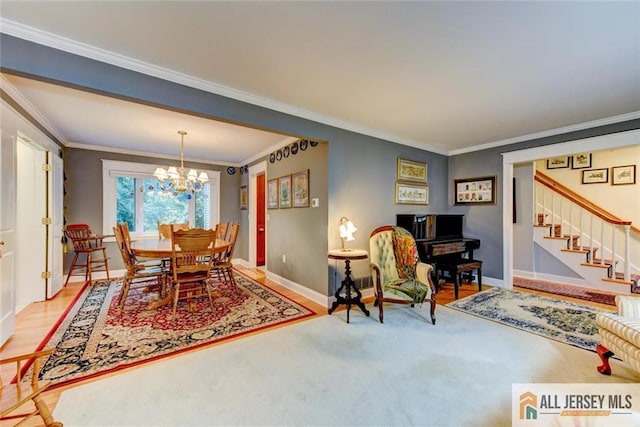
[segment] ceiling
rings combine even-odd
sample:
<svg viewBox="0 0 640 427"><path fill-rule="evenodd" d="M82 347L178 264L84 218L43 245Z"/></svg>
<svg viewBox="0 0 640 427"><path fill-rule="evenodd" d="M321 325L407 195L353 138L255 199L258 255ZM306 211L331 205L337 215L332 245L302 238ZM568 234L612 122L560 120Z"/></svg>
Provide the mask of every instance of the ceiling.
<svg viewBox="0 0 640 427"><path fill-rule="evenodd" d="M302 117L443 154L453 154L551 134L640 117L640 2L365 2L171 2L66 2L4 1L0 13L3 32L193 86ZM187 156L240 164L287 141L285 136L226 124L9 76L8 81L57 128L66 144L94 145L175 155L179 128L189 131L184 143Z"/></svg>

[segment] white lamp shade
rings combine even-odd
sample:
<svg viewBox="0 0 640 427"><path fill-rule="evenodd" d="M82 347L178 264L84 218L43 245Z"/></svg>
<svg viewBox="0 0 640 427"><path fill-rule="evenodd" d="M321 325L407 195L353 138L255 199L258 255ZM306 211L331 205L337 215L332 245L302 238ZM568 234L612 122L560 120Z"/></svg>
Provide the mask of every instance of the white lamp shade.
<svg viewBox="0 0 640 427"><path fill-rule="evenodd" d="M168 176L173 179L178 178L179 176L177 169L177 168L172 166L168 168L167 173Z"/></svg>
<svg viewBox="0 0 640 427"><path fill-rule="evenodd" d="M209 180L208 174L205 172L201 172L198 178L199 181L205 183L203 182L208 182Z"/></svg>

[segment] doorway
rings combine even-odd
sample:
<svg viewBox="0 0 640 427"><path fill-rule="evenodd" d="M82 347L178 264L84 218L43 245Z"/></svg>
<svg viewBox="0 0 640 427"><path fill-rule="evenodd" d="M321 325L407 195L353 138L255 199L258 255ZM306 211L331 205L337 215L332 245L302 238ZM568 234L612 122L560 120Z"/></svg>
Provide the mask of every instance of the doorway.
<svg viewBox="0 0 640 427"><path fill-rule="evenodd" d="M265 211L265 191L266 169L266 160L249 167L249 225L248 229L249 251L249 268L255 268L259 266L258 261L258 235L261 234L263 239L263 253L264 261L260 268L266 268L266 262L268 249L266 243L266 236L268 232L267 226L268 220ZM262 214L262 224L263 232L258 233L258 193L262 192L261 210ZM262 185L259 184L259 179L262 179Z"/></svg>
<svg viewBox="0 0 640 427"><path fill-rule="evenodd" d="M514 165L546 158L568 155L576 153L602 150L604 146L608 149L637 145L640 138L640 130L629 131L582 139L563 143L548 145L511 152L503 154L503 177L502 194L512 194L513 187ZM513 201L511 197L505 197L503 205L503 245L504 249L503 260L503 282L501 287L512 288L513 284Z"/></svg>

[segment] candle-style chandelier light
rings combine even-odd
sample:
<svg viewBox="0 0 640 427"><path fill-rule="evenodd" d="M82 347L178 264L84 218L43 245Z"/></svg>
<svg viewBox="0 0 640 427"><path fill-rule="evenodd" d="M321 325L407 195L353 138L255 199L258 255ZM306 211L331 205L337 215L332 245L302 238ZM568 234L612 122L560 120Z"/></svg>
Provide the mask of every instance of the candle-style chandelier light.
<svg viewBox="0 0 640 427"><path fill-rule="evenodd" d="M187 174L184 167L184 136L188 133L180 129L177 133L181 135L180 167L171 166L166 170L160 166L155 170L154 175L158 181L161 189L167 191L174 189L180 192L197 192L202 190L204 186L209 180L208 174L204 171L199 173L194 169L190 169Z"/></svg>

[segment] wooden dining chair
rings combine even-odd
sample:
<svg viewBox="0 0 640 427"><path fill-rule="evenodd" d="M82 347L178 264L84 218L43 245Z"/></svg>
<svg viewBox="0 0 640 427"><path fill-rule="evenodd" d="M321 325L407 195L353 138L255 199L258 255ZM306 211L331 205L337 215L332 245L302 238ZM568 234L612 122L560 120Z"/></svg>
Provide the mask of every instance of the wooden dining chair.
<svg viewBox="0 0 640 427"><path fill-rule="evenodd" d="M64 285L65 287L74 271L79 269L83 269L85 273L85 281L92 281L92 273L98 268L103 268L106 274L108 280L109 276L108 258L106 248L103 243L103 236L93 234L87 224L68 224L65 229L65 234L69 240L71 240L73 245L75 254ZM83 258L85 262L81 262Z"/></svg>
<svg viewBox="0 0 640 427"><path fill-rule="evenodd" d="M189 230L189 222L181 223L161 223L158 221L158 225L159 239L171 239L171 227L173 224L174 230Z"/></svg>
<svg viewBox="0 0 640 427"><path fill-rule="evenodd" d="M218 224L217 228L218 232L217 234L217 238L221 240L226 240L227 238L227 234L229 227L229 222L222 222Z"/></svg>
<svg viewBox="0 0 640 427"><path fill-rule="evenodd" d="M146 287L154 285L158 287L161 297L165 294L166 272L160 264L147 264L137 260L125 238L122 225L118 224L113 230L116 238L117 245L123 260L126 270L118 301L119 312L122 313L127 298L131 290L133 285L142 285Z"/></svg>
<svg viewBox="0 0 640 427"><path fill-rule="evenodd" d="M179 299L190 299L208 295L212 313L214 309L212 295L210 287L210 273L216 249L215 248L217 229L206 230L198 228L186 230L175 230L172 224L171 229L171 245L172 249L171 260L171 272L170 276L173 305L173 318L175 319Z"/></svg>
<svg viewBox="0 0 640 427"><path fill-rule="evenodd" d="M232 269L233 265L232 260L239 229L239 223L232 223L230 226L228 241L230 244L225 250L215 256L212 268L212 272L216 274L218 279L223 282L232 284L234 287L236 284Z"/></svg>
<svg viewBox="0 0 640 427"><path fill-rule="evenodd" d="M50 410L42 398L41 394L49 387L51 381L43 381L38 379L41 365L41 359L46 356L51 355L56 349L49 349L12 357L4 358L0 360L0 364L16 364L16 381L5 384L0 376L0 418L3 418L25 405L30 401L35 405L35 409L31 412L16 425L24 423L38 414L46 427L62 427L63 424L54 420ZM31 381L23 381L24 371L24 366L31 370Z"/></svg>

